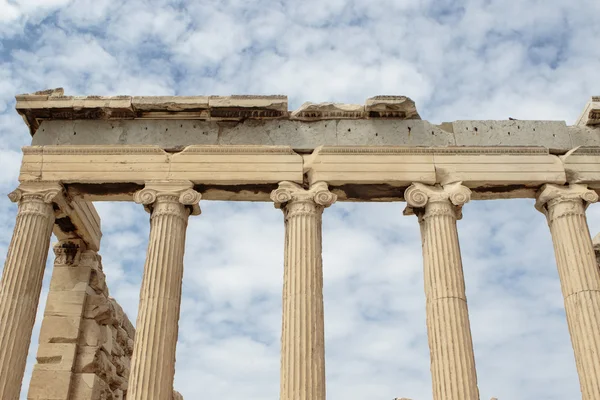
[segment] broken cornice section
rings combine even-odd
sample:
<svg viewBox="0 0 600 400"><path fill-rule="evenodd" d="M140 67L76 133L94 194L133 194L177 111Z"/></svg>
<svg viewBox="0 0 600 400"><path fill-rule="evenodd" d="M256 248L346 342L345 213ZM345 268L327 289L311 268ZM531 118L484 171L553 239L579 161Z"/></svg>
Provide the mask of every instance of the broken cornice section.
<svg viewBox="0 0 600 400"><path fill-rule="evenodd" d="M593 96L589 102L586 105L583 112L579 118L576 123L577 126L595 126L600 125L600 96Z"/></svg>
<svg viewBox="0 0 600 400"><path fill-rule="evenodd" d="M405 96L378 96L367 99L365 105L333 103L305 103L297 111L289 112L287 96L277 95L192 96L65 96L62 87L16 96L16 108L34 135L43 120L116 120L131 119L232 121L285 119L303 121L356 119L420 119L413 100Z"/></svg>

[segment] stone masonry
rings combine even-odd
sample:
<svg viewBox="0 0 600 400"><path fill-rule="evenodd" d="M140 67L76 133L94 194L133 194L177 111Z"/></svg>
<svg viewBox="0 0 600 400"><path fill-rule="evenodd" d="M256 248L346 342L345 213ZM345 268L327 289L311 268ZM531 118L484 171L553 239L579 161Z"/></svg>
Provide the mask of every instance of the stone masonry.
<svg viewBox="0 0 600 400"><path fill-rule="evenodd" d="M87 250L84 241L76 239L68 239L56 243L53 247L56 256L40 336L35 365L27 396L28 400L118 400L127 399L128 385L135 334L135 329L120 306L109 294L100 256L94 250ZM178 393L174 392L173 399L182 399Z"/></svg>
<svg viewBox="0 0 600 400"><path fill-rule="evenodd" d="M458 223L471 202L483 199L531 198L546 219L553 242L569 330L579 377L582 400L600 400L600 238L593 242L586 221L586 207L598 201L600 190L600 97L592 97L574 126L558 121L458 121L435 124L422 120L413 101L405 96L375 96L362 104L306 103L296 110L288 110L286 96L193 96L187 97L65 96L61 88L17 96L17 109L30 129L33 145L24 147L18 187L9 196L19 207L0 286L0 400L18 400L52 231L57 237L56 256L28 398L32 400L182 400L173 387L188 217L200 215L199 200L269 201L283 211L285 230L282 301L280 400L326 400L324 333L327 307L323 304L322 213L340 201L406 201L406 214L416 215L421 230L427 327L434 400L480 400L464 273L458 235ZM135 201L150 213L150 235L141 289L136 331L118 303L109 296L100 256L101 224L92 201Z"/></svg>

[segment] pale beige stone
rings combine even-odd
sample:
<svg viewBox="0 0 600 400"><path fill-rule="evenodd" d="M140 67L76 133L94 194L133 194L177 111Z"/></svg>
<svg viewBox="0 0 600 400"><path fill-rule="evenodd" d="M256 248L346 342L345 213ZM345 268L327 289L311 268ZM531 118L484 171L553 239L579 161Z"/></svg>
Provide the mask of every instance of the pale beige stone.
<svg viewBox="0 0 600 400"><path fill-rule="evenodd" d="M94 319L98 324L103 325L112 324L117 322L115 317L116 315L113 303L103 294L94 294L89 295L86 302L84 316L85 318Z"/></svg>
<svg viewBox="0 0 600 400"><path fill-rule="evenodd" d="M113 400L113 393L107 383L93 373L79 373L73 375L72 382L72 400Z"/></svg>
<svg viewBox="0 0 600 400"><path fill-rule="evenodd" d="M63 187L55 183L31 183L22 185L8 196L13 202L18 202L19 206L16 222L0 282L0 399L14 400L18 398L25 367L27 353L30 342L38 304L54 219L53 204L56 198L62 196Z"/></svg>
<svg viewBox="0 0 600 400"><path fill-rule="evenodd" d="M222 107L226 108L233 107L259 107L266 108L271 107L274 109L287 111L287 96L279 95L234 95L230 96L209 96L209 107ZM285 104L286 108L282 109Z"/></svg>
<svg viewBox="0 0 600 400"><path fill-rule="evenodd" d="M284 180L303 182L302 157L294 152L289 146L200 146L194 145L172 155L156 146L47 146L35 149L27 148L27 152L31 153L35 151L43 153L43 163L34 162L40 169L40 177L21 175L20 180L35 179L73 181L84 183L104 184L108 182L119 183L143 183L147 180L186 180L205 185L240 185L260 183L277 183ZM99 243L100 233L92 229L92 216L84 220L85 213L76 208L91 203L87 202L76 202L75 210L70 215L82 216L73 221L88 221L78 223L90 232L85 234ZM23 158L22 171L29 171L32 167L29 158ZM120 195L117 200L132 200L132 193Z"/></svg>
<svg viewBox="0 0 600 400"><path fill-rule="evenodd" d="M173 395L172 399L175 400L184 400L183 396L178 392L177 391L173 391Z"/></svg>
<svg viewBox="0 0 600 400"><path fill-rule="evenodd" d="M82 319L81 324L81 334L78 341L79 345L84 346L99 347L112 340L112 336L109 335L110 330L107 331L106 326L98 324L95 320L91 319Z"/></svg>
<svg viewBox="0 0 600 400"><path fill-rule="evenodd" d="M434 164L436 172L436 183L443 185L460 181L466 186L472 188L501 187L515 184L535 187L547 183L562 184L566 182L565 168L559 157L549 154L549 149L520 147L486 147L482 148L466 149L462 148L434 149Z"/></svg>
<svg viewBox="0 0 600 400"><path fill-rule="evenodd" d="M321 230L323 209L333 204L336 200L336 196L328 190L327 184L323 182L315 183L308 191L293 182L281 182L278 189L272 192L271 197L276 207L283 210L285 223L285 239L282 337L281 342L281 367L280 400L325 400L325 363L322 258Z"/></svg>
<svg viewBox="0 0 600 400"><path fill-rule="evenodd" d="M52 276L50 283L50 291L80 291L85 292L88 286L91 272L91 267L81 266L74 268L71 266L58 265L54 264Z"/></svg>
<svg viewBox="0 0 600 400"><path fill-rule="evenodd" d="M42 323L40 334L40 343L76 343L78 339L80 326L83 318L74 316L46 316Z"/></svg>
<svg viewBox="0 0 600 400"><path fill-rule="evenodd" d="M393 187L405 187L416 181L428 184L447 184L460 181L466 186L472 188L481 188L478 194L481 198L492 198L502 196L492 187L504 187L510 185L531 187L524 196L522 191L512 191L503 197L533 197L538 186L545 183L553 183L562 184L566 182L565 168L558 156L550 155L548 149L515 147L495 148L429 148L390 146L323 146L316 149L312 154L304 156L304 170L310 182L327 181L331 186L360 185L360 198L354 198L347 194L342 195L342 199L361 200L397 200L399 196ZM389 195L374 190L372 196L369 184L390 186Z"/></svg>
<svg viewBox="0 0 600 400"><path fill-rule="evenodd" d="M376 96L366 100L365 107L366 116L370 118L387 118L410 119L421 119L417 111L414 101L405 96Z"/></svg>
<svg viewBox="0 0 600 400"><path fill-rule="evenodd" d="M537 195L536 208L545 214L552 235L562 292L564 297L567 320L573 346L583 400L595 400L600 399L600 329L600 273L586 219L585 210L588 205L598 201L598 194L584 185L574 184L568 186L544 185Z"/></svg>
<svg viewBox="0 0 600 400"><path fill-rule="evenodd" d="M177 341L183 271L183 261L187 221L190 214L196 215L200 213L198 203L201 196L192 189L192 182L148 182L145 188L135 194L134 198L137 203L143 204L151 214L150 238L142 283L136 333L129 380L128 400L164 400L172 396L175 367L175 353ZM169 274L159 273L167 268Z"/></svg>
<svg viewBox="0 0 600 400"><path fill-rule="evenodd" d="M38 347L36 358L37 363L34 367L40 370L49 370L72 371L74 367L76 351L78 346L74 343L41 343Z"/></svg>
<svg viewBox="0 0 600 400"><path fill-rule="evenodd" d="M462 205L470 200L471 190L457 182L443 187L415 183L406 190L407 214L416 214L419 220L423 245L424 274L426 301L426 313L434 400L479 400L474 354L469 319L462 263L456 221L461 218Z"/></svg>
<svg viewBox="0 0 600 400"><path fill-rule="evenodd" d="M307 174L310 183L324 181L332 185L339 186L349 184L357 184L366 185L382 183L396 187L405 187L416 181L434 184L436 180L434 157L430 150L390 146L360 146L352 147L324 146L318 148L310 155L305 156L304 169Z"/></svg>
<svg viewBox="0 0 600 400"><path fill-rule="evenodd" d="M131 98L133 107L136 111L143 111L147 112L151 111L158 112L164 112L164 114L175 112L186 111L196 111L207 110L209 107L209 96L135 96ZM145 116L151 116L155 114L142 114ZM205 116L208 117L208 112Z"/></svg>
<svg viewBox="0 0 600 400"><path fill-rule="evenodd" d="M600 189L600 149L596 148L576 148L562 156L560 158L564 165L567 179L568 182L574 184L587 184L589 188Z"/></svg>
<svg viewBox="0 0 600 400"><path fill-rule="evenodd" d="M36 366L32 373L32 384L30 385L27 397L28 400L73 400L70 395L71 377L72 376L71 371L47 370L41 369ZM10 398L4 398L8 400ZM14 397L15 400L18 398Z"/></svg>
<svg viewBox="0 0 600 400"><path fill-rule="evenodd" d="M68 316L81 317L83 313L86 296L87 295L85 291L51 291L48 293L44 315L45 316Z"/></svg>
<svg viewBox="0 0 600 400"><path fill-rule="evenodd" d="M583 112L576 122L576 125L583 126L595 126L600 125L600 96L593 96L589 102L586 105Z"/></svg>
<svg viewBox="0 0 600 400"><path fill-rule="evenodd" d="M333 103L317 103L305 102L301 107L290 114L290 119L309 121L316 121L326 119L357 119L364 118L365 114L365 109L363 105Z"/></svg>

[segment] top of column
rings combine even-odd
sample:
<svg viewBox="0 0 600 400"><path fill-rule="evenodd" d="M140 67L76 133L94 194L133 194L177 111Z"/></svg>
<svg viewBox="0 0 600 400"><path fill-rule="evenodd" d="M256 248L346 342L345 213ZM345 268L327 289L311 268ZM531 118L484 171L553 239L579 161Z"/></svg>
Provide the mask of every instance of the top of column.
<svg viewBox="0 0 600 400"><path fill-rule="evenodd" d="M444 185L428 185L416 182L406 189L404 196L407 203L407 207L404 211L404 215L412 215L417 214L416 210L424 210L428 204L439 203L453 204L457 219L462 219L462 206L471 199L471 190L465 186L460 182Z"/></svg>
<svg viewBox="0 0 600 400"><path fill-rule="evenodd" d="M193 189L193 183L189 181L173 181L161 180L159 181L148 181L143 189L135 193L134 198L135 203L144 205L145 210L151 213L155 203L163 197L173 198L180 203L190 208L190 215L199 215L201 212L199 204L202 195Z"/></svg>
<svg viewBox="0 0 600 400"><path fill-rule="evenodd" d="M326 182L318 182L312 185L309 189L304 189L301 185L291 182L285 181L280 183L278 188L271 192L271 198L276 208L285 208L286 205L290 203L314 203L314 204L325 208L330 206L337 200L337 196L333 193L329 191L328 186Z"/></svg>
<svg viewBox="0 0 600 400"><path fill-rule="evenodd" d="M560 203L565 203L582 202L584 209L588 207L589 204L597 202L599 197L597 193L584 184L571 184L567 186L563 186L552 184L546 184L541 187L536 196L535 208L549 217L549 208Z"/></svg>

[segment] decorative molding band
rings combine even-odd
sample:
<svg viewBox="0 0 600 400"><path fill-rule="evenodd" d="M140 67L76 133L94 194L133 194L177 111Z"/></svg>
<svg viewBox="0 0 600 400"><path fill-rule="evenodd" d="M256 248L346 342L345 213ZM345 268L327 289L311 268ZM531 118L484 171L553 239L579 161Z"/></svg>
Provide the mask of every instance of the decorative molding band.
<svg viewBox="0 0 600 400"><path fill-rule="evenodd" d="M427 154L487 155L490 154L515 155L548 155L550 151L546 148L540 147L471 147L467 148L463 147L406 147L384 146L358 146L354 147L350 146L337 147L331 146L323 146L314 151L321 155L346 154L387 154L408 155L412 154L416 155Z"/></svg>

